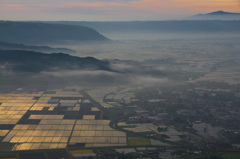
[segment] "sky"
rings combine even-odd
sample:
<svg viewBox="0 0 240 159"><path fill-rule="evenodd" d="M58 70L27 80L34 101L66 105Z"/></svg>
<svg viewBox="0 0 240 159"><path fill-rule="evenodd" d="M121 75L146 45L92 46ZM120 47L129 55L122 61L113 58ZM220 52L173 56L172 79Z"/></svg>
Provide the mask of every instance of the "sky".
<svg viewBox="0 0 240 159"><path fill-rule="evenodd" d="M43 20L54 21L58 20L77 21L118 21L141 20L159 20L176 19L180 19L197 14L211 12L221 10L231 12L240 12L240 0L0 0L0 20L14 20L18 21L25 20Z"/></svg>

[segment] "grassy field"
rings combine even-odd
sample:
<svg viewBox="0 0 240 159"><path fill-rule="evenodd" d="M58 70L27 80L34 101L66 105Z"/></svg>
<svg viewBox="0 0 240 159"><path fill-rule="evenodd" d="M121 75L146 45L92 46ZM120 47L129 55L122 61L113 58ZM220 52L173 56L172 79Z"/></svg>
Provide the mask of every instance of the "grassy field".
<svg viewBox="0 0 240 159"><path fill-rule="evenodd" d="M0 141L2 141L5 137L6 136L0 136Z"/></svg>
<svg viewBox="0 0 240 159"><path fill-rule="evenodd" d="M224 153L222 154L222 158L227 159L240 159L240 152L233 152L231 153Z"/></svg>
<svg viewBox="0 0 240 159"><path fill-rule="evenodd" d="M56 94L56 91L45 91L44 94Z"/></svg>
<svg viewBox="0 0 240 159"><path fill-rule="evenodd" d="M132 139L128 140L128 146L150 146L151 144L149 139Z"/></svg>
<svg viewBox="0 0 240 159"><path fill-rule="evenodd" d="M198 159L199 157L195 155L187 154L183 155L179 158L182 159Z"/></svg>
<svg viewBox="0 0 240 159"><path fill-rule="evenodd" d="M71 150L70 153L73 154L93 154L94 153L93 150L85 149L87 150Z"/></svg>
<svg viewBox="0 0 240 159"><path fill-rule="evenodd" d="M2 151L4 152L0 152L0 158L3 159L17 159L17 154L13 152L6 152Z"/></svg>
<svg viewBox="0 0 240 159"><path fill-rule="evenodd" d="M136 126L134 125L122 125L124 126L119 126L117 127L124 128L136 128Z"/></svg>
<svg viewBox="0 0 240 159"><path fill-rule="evenodd" d="M108 109L106 112L108 116L112 119L116 118L117 116L125 112L124 111L123 109L111 108L112 109Z"/></svg>

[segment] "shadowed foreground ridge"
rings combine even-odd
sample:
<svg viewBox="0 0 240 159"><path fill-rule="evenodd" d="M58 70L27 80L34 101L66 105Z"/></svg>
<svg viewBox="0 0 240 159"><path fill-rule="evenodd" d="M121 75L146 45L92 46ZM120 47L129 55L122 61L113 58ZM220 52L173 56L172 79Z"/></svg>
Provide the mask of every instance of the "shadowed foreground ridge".
<svg viewBox="0 0 240 159"><path fill-rule="evenodd" d="M0 40L7 42L21 43L25 42L26 43L39 43L54 42L75 41L99 41L108 40L105 37L96 31L90 28L81 26L76 26L57 24L53 24L26 22L10 22L6 21L8 22L0 22Z"/></svg>

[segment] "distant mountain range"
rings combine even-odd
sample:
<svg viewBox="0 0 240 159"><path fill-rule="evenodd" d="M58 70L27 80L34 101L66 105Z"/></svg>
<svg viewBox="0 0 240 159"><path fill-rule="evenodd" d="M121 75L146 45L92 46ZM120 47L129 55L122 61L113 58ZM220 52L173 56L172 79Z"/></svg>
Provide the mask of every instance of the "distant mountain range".
<svg viewBox="0 0 240 159"><path fill-rule="evenodd" d="M192 19L198 19L205 20L203 19L212 20L240 20L240 13L227 12L220 10L218 11L213 12L204 14L198 14L191 17L189 18Z"/></svg>
<svg viewBox="0 0 240 159"><path fill-rule="evenodd" d="M141 35L143 33L157 33L155 32L162 33L202 33L235 32L240 32L240 21L232 20L233 21L213 20L170 20L168 21L137 21L115 22L96 22L66 21L62 21L50 22L52 23L84 26L93 28L98 31L102 33L137 33Z"/></svg>
<svg viewBox="0 0 240 159"><path fill-rule="evenodd" d="M64 43L67 41L103 41L108 39L102 35L95 30L88 27L81 26L77 26L61 24L51 24L36 22L16 22L4 21L0 21L0 41L11 42L11 43L38 44L46 44L50 42L53 43L60 43L60 42Z"/></svg>
<svg viewBox="0 0 240 159"><path fill-rule="evenodd" d="M33 51L37 51L47 53L57 52L72 53L77 53L75 52L77 51L66 48L54 48L46 46L32 46L21 44L9 43L0 41L0 49L5 50L22 50Z"/></svg>
<svg viewBox="0 0 240 159"><path fill-rule="evenodd" d="M47 54L38 52L19 50L0 50L0 68L4 68L5 70L12 71L17 73L21 72L32 73L38 73L42 71L53 71L74 70L99 70L112 71L109 66L109 62L96 59L92 57L80 58L82 57L71 56L67 54L59 53L55 53Z"/></svg>

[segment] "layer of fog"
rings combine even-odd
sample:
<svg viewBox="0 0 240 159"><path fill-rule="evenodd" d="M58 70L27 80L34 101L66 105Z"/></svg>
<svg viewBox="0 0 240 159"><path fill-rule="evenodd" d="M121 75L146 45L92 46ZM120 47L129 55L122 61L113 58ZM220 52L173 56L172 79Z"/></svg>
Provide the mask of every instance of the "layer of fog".
<svg viewBox="0 0 240 159"><path fill-rule="evenodd" d="M77 85L85 87L90 86L123 86L134 85L139 86L170 85L178 83L184 83L188 81L211 80L236 83L240 78L239 72L240 66L236 61L240 61L240 37L236 34L193 34L189 35L185 34L160 34L156 35L144 34L133 35L129 34L123 35L112 34L108 33L107 37L113 39L112 41L100 43L88 43L70 42L59 45L52 45L52 47L63 47L76 50L72 55L82 57L91 56L100 59L104 59L111 62L111 68L117 72L102 71L62 70L56 69L50 72L44 71L37 74L16 73L12 73L11 70L6 70L4 66L0 66L0 87L6 86L19 87L28 86L26 87L36 86L49 88L54 87L63 87L69 85Z"/></svg>
<svg viewBox="0 0 240 159"><path fill-rule="evenodd" d="M77 51L74 55L84 57L88 56L92 56L99 59L106 59L113 60L111 59L128 60L136 60L140 61L152 59L159 59L171 57L181 59L183 54L184 55L191 59L196 56L203 56L206 54L210 54L214 53L221 54L227 54L238 51L239 47L240 38L239 34L223 34L225 33L217 34L148 34L144 33L134 34L119 34L109 33L104 35L113 40L109 42L93 43L70 42L63 44L59 45L55 45L55 47L65 47L73 49Z"/></svg>
<svg viewBox="0 0 240 159"><path fill-rule="evenodd" d="M10 87L13 88L23 87L27 87L32 88L30 87L57 88L62 88L66 86L76 85L84 87L95 86L131 86L137 86L141 85L146 86L151 86L158 85L164 83L171 83L172 81L165 77L161 77L146 75L143 73L139 73L131 74L127 72L114 72L95 70L97 71L89 70L73 70L75 71L69 70L57 70L49 72L47 71L43 71L39 73L27 73L19 72L17 73L10 70L6 70L5 66L0 66L0 88Z"/></svg>
<svg viewBox="0 0 240 159"><path fill-rule="evenodd" d="M240 36L236 33L219 33L217 34L213 33L205 34L201 33L191 34L169 34L165 33L159 34L139 33L137 34L131 33L124 34L110 33L111 32L103 34L113 40L106 43L73 43L63 46L73 49L77 51L76 56L92 56L99 59L106 59L113 62L116 58L118 62L117 65L123 67L124 71L134 76L136 72L140 73L141 71L143 76L144 75L152 77L158 75L156 69L168 74L181 73L183 76L187 74L186 78L196 78L200 76L204 77L214 73L219 75L211 79L220 81L229 82L228 79L232 78L236 81L240 78L236 70L240 69L239 64L236 64L234 69L227 65L221 66L220 64L227 60L230 61L240 58ZM234 76L226 78L227 77L223 75L227 72L232 72ZM177 76L172 78L179 80L184 80ZM128 68L133 66L128 63L132 63L135 67L134 69ZM225 71L220 71L223 66ZM138 62L137 66L134 62ZM164 75L160 77L164 79Z"/></svg>

